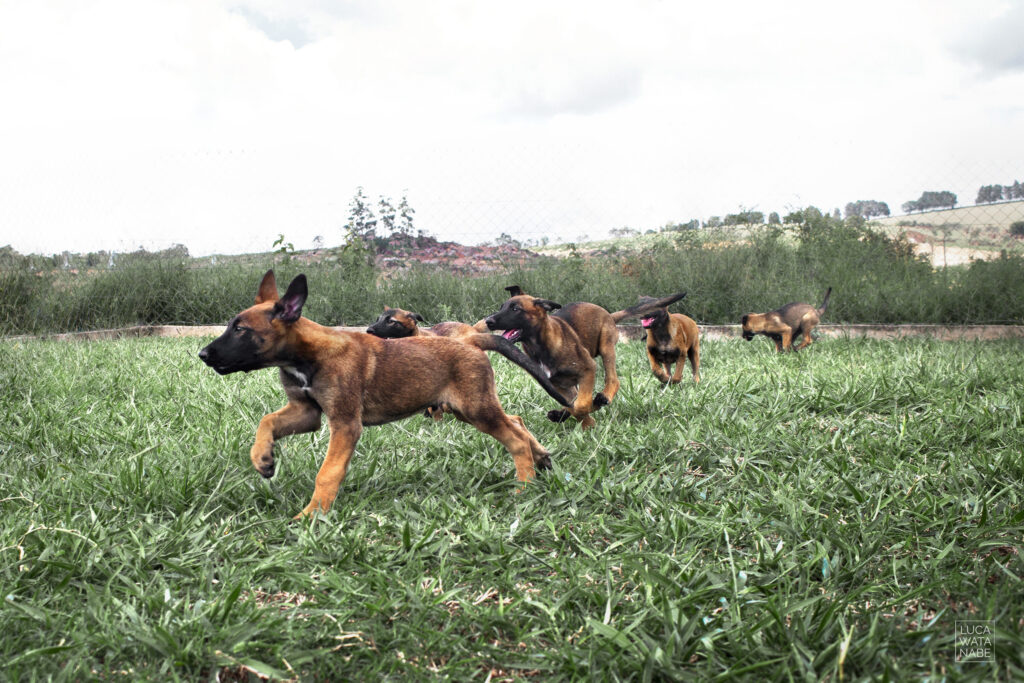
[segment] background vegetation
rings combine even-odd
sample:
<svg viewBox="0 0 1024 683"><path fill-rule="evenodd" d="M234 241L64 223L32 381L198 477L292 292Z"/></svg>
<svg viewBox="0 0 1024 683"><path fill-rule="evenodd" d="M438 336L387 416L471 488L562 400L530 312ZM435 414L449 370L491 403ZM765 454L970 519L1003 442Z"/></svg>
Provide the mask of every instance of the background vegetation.
<svg viewBox="0 0 1024 683"><path fill-rule="evenodd" d="M311 298L305 312L313 319L331 325L362 325L374 320L384 305L416 310L429 321L459 320L472 322L496 310L505 297L504 286L518 282L529 292L564 303L586 299L614 311L634 303L638 295L654 295L685 290L689 296L677 308L703 323L735 323L744 312L768 310L795 299L817 304L828 285L835 289L826 321L856 323L1024 323L1024 256L1012 252L990 261L974 261L967 266L933 269L902 236L892 236L866 226L858 215L842 219L810 208L786 216L786 223L744 230L741 235L709 229L683 229L659 234L657 242L635 237L586 256L571 244L560 258L545 257L523 264L510 261L497 271L472 277L421 264L383 273L374 264L373 237L354 235L327 259L301 263L288 243L269 254L222 259L216 266L174 250L158 254L139 253L119 256L116 265L77 272L29 268L28 257L0 253L0 335L94 329L140 324L221 324L250 303L263 270L276 267L281 285L300 271L310 277Z"/></svg>

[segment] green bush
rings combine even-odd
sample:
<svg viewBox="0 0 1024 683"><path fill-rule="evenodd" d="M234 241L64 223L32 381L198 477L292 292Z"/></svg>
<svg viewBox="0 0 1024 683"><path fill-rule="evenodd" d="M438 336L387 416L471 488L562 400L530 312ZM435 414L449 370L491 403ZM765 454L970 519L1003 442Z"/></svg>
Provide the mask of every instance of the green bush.
<svg viewBox="0 0 1024 683"><path fill-rule="evenodd" d="M370 255L356 248L341 250L333 260L309 264L272 254L213 267L179 257L122 260L116 268L83 274L39 274L18 263L0 266L0 335L91 329L138 324L222 324L251 303L262 272L274 266L281 289L300 271L308 274L311 294L304 313L328 325L363 325L375 319L385 305L418 311L427 321L458 320L474 322L495 311L506 298L505 285L520 284L527 292L560 302L591 301L613 311L632 305L639 295L657 296L685 290L689 296L672 308L705 323L736 323L745 312L770 310L792 300L819 304L826 287L834 287L826 322L897 323L1024 323L1024 258L1008 254L997 260L934 271L906 240L869 229L861 218L838 219L811 208L787 215L788 227L771 225L745 232L743 240L719 230L687 230L642 251L616 250L588 259L572 248L567 258L542 257L526 265L514 264L475 278L420 264L385 276L374 268Z"/></svg>

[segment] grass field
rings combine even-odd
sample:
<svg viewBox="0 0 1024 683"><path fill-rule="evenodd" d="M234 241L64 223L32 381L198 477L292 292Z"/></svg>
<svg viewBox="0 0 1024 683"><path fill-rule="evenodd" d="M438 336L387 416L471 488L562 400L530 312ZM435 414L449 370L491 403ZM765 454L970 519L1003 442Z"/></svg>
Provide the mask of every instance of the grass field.
<svg viewBox="0 0 1024 683"><path fill-rule="evenodd" d="M278 477L264 484L247 459L257 419L284 402L274 371L219 377L194 356L203 341L154 339L90 343L0 342L0 597L0 678L17 679L243 679L248 675L363 681L382 677L476 679L625 679L732 678L857 680L866 678L1019 679L1024 675L1024 418L1024 342L952 343L823 340L800 354L776 356L767 340L704 343L704 383L663 388L648 372L640 342L619 346L622 392L588 433L542 419L553 402L517 369L496 358L499 395L554 454L554 470L516 495L511 458L492 440L447 417L440 425L419 417L365 431L333 512L311 524L289 520L309 499L327 431L280 441ZM955 662L955 620L992 620L992 663Z"/></svg>

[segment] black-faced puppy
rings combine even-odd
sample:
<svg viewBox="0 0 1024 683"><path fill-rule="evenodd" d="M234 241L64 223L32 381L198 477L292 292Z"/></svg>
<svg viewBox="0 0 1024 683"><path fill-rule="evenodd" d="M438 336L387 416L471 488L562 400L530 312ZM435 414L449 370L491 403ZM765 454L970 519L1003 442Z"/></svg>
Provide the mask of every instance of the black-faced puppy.
<svg viewBox="0 0 1024 683"><path fill-rule="evenodd" d="M793 350L792 343L796 337L802 335L802 341L796 350L801 350L812 343L811 330L819 323L827 308L832 287L828 287L821 306L817 308L805 303L793 302L767 313L753 313L744 315L741 321L743 338L749 342L755 335L762 334L774 340L778 352Z"/></svg>
<svg viewBox="0 0 1024 683"><path fill-rule="evenodd" d="M275 472L274 442L283 436L317 430L325 413L331 433L327 453L318 473L312 499L297 517L328 510L335 499L363 427L403 419L432 406L446 405L457 417L499 440L513 456L519 481L531 480L536 469L550 467L549 454L522 424L505 414L497 398L492 367L483 351L467 343L441 337L420 337L390 340L328 328L300 316L308 293L305 275L296 276L283 296L279 298L273 271L268 271L259 287L255 305L237 314L223 334L199 352L200 359L221 374L277 367L289 402L281 409L261 418L250 454L253 465L266 478ZM548 381L544 373L534 366L527 369ZM552 394L564 405L565 401L556 391Z"/></svg>
<svg viewBox="0 0 1024 683"><path fill-rule="evenodd" d="M651 313L641 318L641 324L647 330L646 349L652 371L658 380L664 383L670 382L674 384L680 382L686 358L689 358L694 382L700 383L700 350L699 329L695 321L686 315L675 313L669 313L665 307L658 307ZM657 301L650 297L640 297L640 303ZM671 370L675 364L675 371Z"/></svg>
<svg viewBox="0 0 1024 683"><path fill-rule="evenodd" d="M488 332L486 325L482 320L474 325L458 322L442 322L427 328L419 327L417 323L421 323L425 321L420 314L402 309L386 307L380 317L367 328L366 332L382 338L401 338L420 335L431 335L455 338Z"/></svg>
<svg viewBox="0 0 1024 683"><path fill-rule="evenodd" d="M551 382L571 404L567 411L555 410L548 412L548 419L560 422L571 416L576 418L584 430L596 424L590 413L608 402L603 396L599 398L594 395L596 364L571 326L564 320L548 314L561 307L558 303L525 295L517 295L507 300L497 313L484 319L490 329L504 331L502 337L511 342L520 341L526 354L548 372Z"/></svg>
<svg viewBox="0 0 1024 683"><path fill-rule="evenodd" d="M658 299L649 299L638 305L611 313L602 307L589 302L574 302L554 310L551 315L555 318L563 320L573 329L583 347L591 358L601 357L605 375L603 388L594 397L594 403L598 408L612 402L620 387L616 365L616 346L619 335L616 325L623 320L641 315L658 307L665 307L684 297L686 293L679 293ZM505 288L512 297L527 296L520 286L513 285ZM503 329L498 326L490 329ZM533 355L527 349L527 355Z"/></svg>

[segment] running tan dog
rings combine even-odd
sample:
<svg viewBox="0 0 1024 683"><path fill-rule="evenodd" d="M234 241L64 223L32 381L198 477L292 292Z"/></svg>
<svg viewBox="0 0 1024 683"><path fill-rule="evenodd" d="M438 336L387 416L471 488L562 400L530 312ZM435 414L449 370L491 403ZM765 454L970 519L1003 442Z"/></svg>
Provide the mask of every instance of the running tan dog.
<svg viewBox="0 0 1024 683"><path fill-rule="evenodd" d="M255 305L234 316L224 333L198 353L202 360L221 374L278 366L288 402L282 409L261 418L249 458L262 476L270 478L275 470L273 443L283 436L314 431L321 426L321 414L326 414L331 433L327 453L317 475L313 498L297 517L328 510L335 499L364 425L377 425L409 417L429 407L446 406L457 417L499 440L513 456L518 480L525 482L535 476L535 468L550 468L549 454L523 425L506 415L497 399L492 368L483 350L461 341L437 337L384 340L371 335L330 329L300 316L307 297L306 276L298 275L289 285L284 296L279 298L273 271L268 271L260 284ZM546 376L534 363L525 368L543 385L551 386ZM552 386L549 391L563 406L568 404ZM478 335L482 338L501 339L493 335Z"/></svg>
<svg viewBox="0 0 1024 683"><path fill-rule="evenodd" d="M810 304L794 302L767 313L755 313L747 314L742 317L742 337L749 342L757 334L762 334L774 340L778 352L793 350L792 343L797 336L802 335L803 339L797 350L805 348L812 343L811 330L819 323L827 308L831 291L830 286L826 292L821 306L816 309Z"/></svg>
<svg viewBox="0 0 1024 683"><path fill-rule="evenodd" d="M575 417L584 430L596 424L590 413L610 403L620 386L615 367L615 349L618 333L615 323L628 317L641 315L655 307L664 307L686 295L678 294L610 314L600 306L582 302L570 304L563 309L559 303L526 295L518 285L505 288L512 295L495 314L484 319L491 330L503 330L503 336L510 341L521 341L526 355L549 371L551 381L573 405L569 409L548 411L547 418L559 422ZM596 364L592 358L602 356L605 369L605 386L602 392L595 392Z"/></svg>
<svg viewBox="0 0 1024 683"><path fill-rule="evenodd" d="M689 358L694 382L699 383L700 351L699 329L695 321L687 316L676 313L669 313L665 307L659 307L651 314L640 319L647 332L646 349L652 372L660 382L676 384L680 382L686 358ZM650 297L640 297L640 304L657 301ZM672 365L676 366L673 374Z"/></svg>

